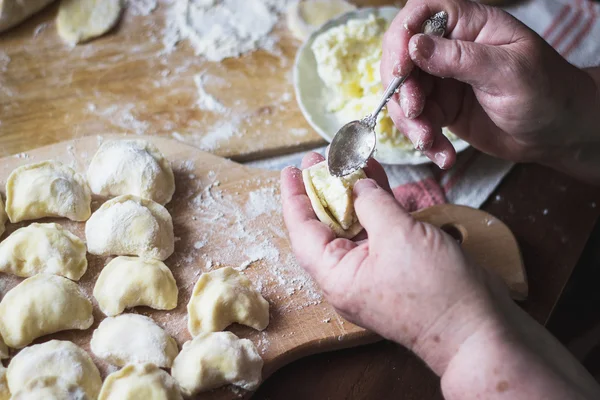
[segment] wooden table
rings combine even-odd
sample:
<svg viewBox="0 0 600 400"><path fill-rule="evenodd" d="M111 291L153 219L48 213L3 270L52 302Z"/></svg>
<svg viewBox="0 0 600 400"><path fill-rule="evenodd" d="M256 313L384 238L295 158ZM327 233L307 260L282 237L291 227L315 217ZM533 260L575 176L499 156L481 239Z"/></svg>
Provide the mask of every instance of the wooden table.
<svg viewBox="0 0 600 400"><path fill-rule="evenodd" d="M204 72L213 78L205 87L227 107L234 108L236 99L243 103L243 115L232 136L208 149L217 154L239 160L256 159L321 146L324 142L309 129L293 99L289 74L292 59L298 44L283 28L279 27L281 57L259 52L218 64L204 62L194 57L191 48L184 43L173 53L160 55L161 43L153 39L163 26L164 6L147 17L126 16L115 33L90 44L71 50L61 43L54 32L53 19L57 7L50 8L0 38L0 155L12 154L77 136L113 133L172 135L206 148L202 138L211 133L209 128L232 119L233 114L219 115L194 107L198 96L191 77ZM546 322L570 276L600 211L600 191L545 168L533 165L519 165L510 173L482 208L503 220L514 232L521 246L530 284L530 297L522 306L541 323ZM377 399L396 398L425 400L441 398L438 379L417 359L400 346L387 342L310 357L292 364L269 378L255 395L256 399ZM370 4L383 4L387 1L363 1ZM233 83L228 89L223 82Z"/></svg>

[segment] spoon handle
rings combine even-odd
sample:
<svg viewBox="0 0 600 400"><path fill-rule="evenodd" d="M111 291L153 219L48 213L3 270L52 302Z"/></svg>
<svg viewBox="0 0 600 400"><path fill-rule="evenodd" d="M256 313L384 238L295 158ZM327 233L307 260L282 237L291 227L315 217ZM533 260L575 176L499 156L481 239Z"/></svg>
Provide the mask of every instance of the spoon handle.
<svg viewBox="0 0 600 400"><path fill-rule="evenodd" d="M375 127L377 118L378 115L387 104L394 94L410 75L409 73L408 75L395 77L389 84L382 95L378 104L374 111L363 119L363 122L372 129ZM442 10L424 22L423 27L423 33L435 36L444 36L448 18L448 14Z"/></svg>

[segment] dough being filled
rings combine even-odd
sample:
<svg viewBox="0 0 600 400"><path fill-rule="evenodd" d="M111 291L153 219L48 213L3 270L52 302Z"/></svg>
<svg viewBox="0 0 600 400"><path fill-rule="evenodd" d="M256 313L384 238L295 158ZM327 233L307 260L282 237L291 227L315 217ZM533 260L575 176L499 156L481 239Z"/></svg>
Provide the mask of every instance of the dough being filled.
<svg viewBox="0 0 600 400"><path fill-rule="evenodd" d="M109 375L106 379L102 387L98 400L138 400L142 399L153 400L183 400L178 384L173 377L153 364L131 364L126 366L120 370Z"/></svg>
<svg viewBox="0 0 600 400"><path fill-rule="evenodd" d="M52 223L41 224L34 223L28 226L14 231L10 236L0 243L0 272L8 273L21 277L30 277L39 273L46 273L60 275L76 281L87 271L86 246L78 237L58 224Z"/></svg>
<svg viewBox="0 0 600 400"><path fill-rule="evenodd" d="M57 30L62 39L71 44L76 44L91 40L106 33L115 26L119 19L122 11L123 4L123 0L61 0L61 2L56 20Z"/></svg>
<svg viewBox="0 0 600 400"><path fill-rule="evenodd" d="M257 290L253 288L251 283L246 277L236 270L230 267L225 267L208 273L203 273L195 285L187 307L188 313L188 329L192 336L198 335L202 332L208 332L221 331L234 322L251 327L258 330L264 330L269 322L269 304Z"/></svg>
<svg viewBox="0 0 600 400"><path fill-rule="evenodd" d="M21 0L0 0L0 33L18 24L39 11L54 0L29 0L25 1Z"/></svg>
<svg viewBox="0 0 600 400"><path fill-rule="evenodd" d="M61 378L56 376L41 376L30 381L20 390L13 394L11 400L92 400L85 392L82 388L72 383L68 383Z"/></svg>
<svg viewBox="0 0 600 400"><path fill-rule="evenodd" d="M0 362L0 400L10 400L11 396L11 395L6 379L6 375L7 369Z"/></svg>
<svg viewBox="0 0 600 400"><path fill-rule="evenodd" d="M165 260L174 252L174 239L172 218L167 210L161 205L151 200L140 198L131 194L117 197L106 202L92 215L86 224L85 231L89 253L103 256L116 255L135 255L146 258Z"/></svg>
<svg viewBox="0 0 600 400"><path fill-rule="evenodd" d="M96 282L93 293L102 312L108 316L114 316L120 314L127 308L138 306L146 306L159 310L171 310L177 306L178 290L175 280L171 271L163 262L157 260L120 256L110 261L102 270Z"/></svg>
<svg viewBox="0 0 600 400"><path fill-rule="evenodd" d="M116 317L110 317L103 320L93 334L90 344L92 352L98 357L120 367L130 363L152 363L164 368L170 368L172 363L178 352L177 342L150 318L139 314L124 314Z"/></svg>
<svg viewBox="0 0 600 400"><path fill-rule="evenodd" d="M103 143L93 158L87 172L87 179L93 193L105 196L116 196L129 194L148 199L164 205L171 200L175 189L174 175L170 164L153 144L144 140L114 140Z"/></svg>
<svg viewBox="0 0 600 400"><path fill-rule="evenodd" d="M1 195L0 198L0 237L5 231L5 225L7 221L8 217L5 210L5 206L3 201L2 200Z"/></svg>
<svg viewBox="0 0 600 400"><path fill-rule="evenodd" d="M50 274L38 274L26 279L9 291L0 302L0 332L6 344L10 347L19 349L29 344L38 337L64 330L74 329L85 330L93 324L92 305L75 283L63 277Z"/></svg>
<svg viewBox="0 0 600 400"><path fill-rule="evenodd" d="M359 222L354 209L352 191L355 183L360 179L366 178L365 172L361 169L341 178L330 175L326 161L324 161L302 171L303 173L303 179L307 194L310 200L314 211L318 219L329 226L335 232L337 236L345 238L351 238L357 235L363 229Z"/></svg>
<svg viewBox="0 0 600 400"><path fill-rule="evenodd" d="M171 373L179 384L183 393L187 396L192 396L198 393L229 384L237 386L247 390L253 390L257 388L261 380L263 361L253 343L247 339L240 339L231 332L212 332L210 333L201 333L192 340L184 343L182 350L173 362Z"/></svg>
<svg viewBox="0 0 600 400"><path fill-rule="evenodd" d="M46 217L64 217L76 221L84 221L88 219L91 213L91 192L83 176L77 173L71 168L57 161L45 161L38 163L26 165L17 168L10 174L6 186L6 211L11 222L14 223L26 220L38 219Z"/></svg>
<svg viewBox="0 0 600 400"><path fill-rule="evenodd" d="M326 22L340 15L357 8L344 0L305 0L303 1L293 1L288 7L286 15L287 23L288 27L294 36L298 39L304 41L316 30Z"/></svg>
<svg viewBox="0 0 600 400"><path fill-rule="evenodd" d="M51 341L28 347L19 352L10 362L7 373L7 380L11 393L16 393L25 388L29 382L41 377L59 377L63 385L74 385L82 388L90 399L96 399L102 384L100 373L88 353L73 343L68 341L51 340Z"/></svg>

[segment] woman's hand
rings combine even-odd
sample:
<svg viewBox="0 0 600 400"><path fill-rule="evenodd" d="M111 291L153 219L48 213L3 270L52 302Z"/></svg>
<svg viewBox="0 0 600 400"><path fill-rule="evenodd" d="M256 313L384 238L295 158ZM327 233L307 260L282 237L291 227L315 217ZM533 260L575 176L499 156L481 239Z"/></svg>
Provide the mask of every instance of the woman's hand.
<svg viewBox="0 0 600 400"><path fill-rule="evenodd" d="M441 132L441 127L448 126L451 131L483 152L509 160L538 162L571 172L567 164L573 163L578 153L592 143L600 150L600 135L598 131L600 108L600 98L597 85L589 74L571 65L537 34L504 11L465 0L409 0L392 23L384 38L381 72L384 86L395 76L414 72L401 89L398 100L389 104L389 114L400 130L406 133L413 143L443 169L453 165L455 154L451 145ZM432 15L443 10L449 14L446 39L419 34L423 22Z"/></svg>
<svg viewBox="0 0 600 400"><path fill-rule="evenodd" d="M332 230L316 218L304 188L301 172L295 168L287 168L282 173L282 196L284 216L294 251L301 265L311 274L322 289L328 301L346 318L383 336L407 346L424 359L440 375L452 356L466 339L476 333L494 328L496 322L492 296L488 286L496 284L487 273L467 260L455 240L434 226L417 221L401 207L390 193L385 171L372 159L364 170L371 179L359 181L355 187L355 210L369 237L354 241L337 238ZM304 169L324 159L320 155L313 153L305 157L303 164ZM501 286L497 286L500 296L508 297L507 291Z"/></svg>

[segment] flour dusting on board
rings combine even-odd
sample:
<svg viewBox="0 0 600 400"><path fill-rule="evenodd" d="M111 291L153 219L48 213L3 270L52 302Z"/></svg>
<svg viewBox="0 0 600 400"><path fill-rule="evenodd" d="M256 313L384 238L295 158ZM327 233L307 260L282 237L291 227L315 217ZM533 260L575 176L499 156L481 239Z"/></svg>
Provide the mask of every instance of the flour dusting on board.
<svg viewBox="0 0 600 400"><path fill-rule="evenodd" d="M158 6L158 0L127 0L127 10L132 14L138 16L146 16L152 13Z"/></svg>
<svg viewBox="0 0 600 400"><path fill-rule="evenodd" d="M271 51L276 50L274 45L275 39L269 35L278 21L281 13L293 0L177 0L168 17L163 43L167 49L172 48L183 38L188 39L194 48L197 55L203 56L210 61L217 62L227 58L234 57L262 48Z"/></svg>

